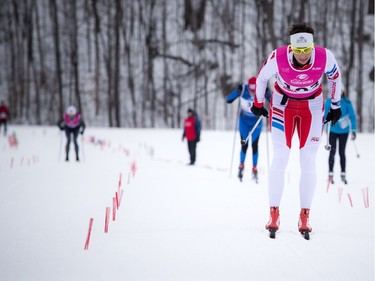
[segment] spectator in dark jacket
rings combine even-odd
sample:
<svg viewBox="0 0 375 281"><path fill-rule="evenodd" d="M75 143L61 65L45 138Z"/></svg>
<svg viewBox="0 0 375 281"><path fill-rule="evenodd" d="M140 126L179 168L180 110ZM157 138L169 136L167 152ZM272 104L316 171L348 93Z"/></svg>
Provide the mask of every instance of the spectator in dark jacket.
<svg viewBox="0 0 375 281"><path fill-rule="evenodd" d="M188 149L190 156L190 163L187 165L194 165L196 160L196 146L199 141L200 141L201 125L200 119L195 111L191 109L188 109L187 113L187 117L184 121L184 129L183 133L182 140L186 137L188 144Z"/></svg>

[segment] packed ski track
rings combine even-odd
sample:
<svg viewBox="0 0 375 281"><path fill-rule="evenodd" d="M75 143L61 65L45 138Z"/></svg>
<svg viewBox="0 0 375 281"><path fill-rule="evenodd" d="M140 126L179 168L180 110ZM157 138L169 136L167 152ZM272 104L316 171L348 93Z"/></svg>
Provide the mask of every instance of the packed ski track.
<svg viewBox="0 0 375 281"><path fill-rule="evenodd" d="M80 141L80 162L64 160L65 137L56 127L9 126L9 137L0 136L0 217L2 224L0 231L0 280L216 280L278 280L331 281L374 280L374 134L359 134L355 143L361 157L358 157L352 140L347 143L347 186L339 178L339 159L337 154L335 168L335 184L328 184L328 152L323 148L327 137L323 135L317 158L317 185L310 215L310 224L313 229L309 240L305 240L298 231L299 201L299 166L298 139L294 139L288 167L285 174L285 188L280 208L280 228L273 240L265 228L269 213L267 193L268 165L272 158L272 151L267 151L266 140L271 138L262 132L259 143L259 182L255 183L251 177L251 157L247 156L242 183L237 177L240 145L238 135L234 141L233 131L203 131L197 147L197 161L195 166L187 166L188 160L187 143L181 141L182 130L156 129L109 129L88 127ZM231 150L235 141L234 156Z"/></svg>

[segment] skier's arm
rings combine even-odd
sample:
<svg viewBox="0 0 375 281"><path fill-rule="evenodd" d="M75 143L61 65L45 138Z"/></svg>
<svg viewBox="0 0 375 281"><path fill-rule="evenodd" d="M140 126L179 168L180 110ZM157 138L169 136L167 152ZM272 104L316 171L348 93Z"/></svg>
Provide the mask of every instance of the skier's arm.
<svg viewBox="0 0 375 281"><path fill-rule="evenodd" d="M357 126L356 115L352 104L348 99L348 111L349 117L351 124L351 130L352 132L356 132L357 128Z"/></svg>
<svg viewBox="0 0 375 281"><path fill-rule="evenodd" d="M57 127L58 126L60 130L64 130L65 126L64 119L60 119L57 123Z"/></svg>
<svg viewBox="0 0 375 281"><path fill-rule="evenodd" d="M333 54L330 50L326 49L327 57L327 61L325 70L328 80L330 92L329 96L331 97L331 108L334 110L340 108L341 104L341 76L338 64Z"/></svg>
<svg viewBox="0 0 375 281"><path fill-rule="evenodd" d="M226 98L226 102L229 103L231 103L241 95L241 92L239 88L236 89L229 94ZM242 89L242 85L238 85L241 86Z"/></svg>
<svg viewBox="0 0 375 281"><path fill-rule="evenodd" d="M199 118L197 116L196 118L195 125L196 135L197 133L196 141L200 141L201 126L201 122Z"/></svg>
<svg viewBox="0 0 375 281"><path fill-rule="evenodd" d="M81 129L80 133L83 134L85 130L86 126L86 125L83 119L81 118L80 123L80 127Z"/></svg>
<svg viewBox="0 0 375 281"><path fill-rule="evenodd" d="M269 79L270 79L277 74L276 55L276 50L274 50L268 57L259 72L257 77L256 84L256 93L255 97L254 106L260 108L264 106L264 104L267 86Z"/></svg>

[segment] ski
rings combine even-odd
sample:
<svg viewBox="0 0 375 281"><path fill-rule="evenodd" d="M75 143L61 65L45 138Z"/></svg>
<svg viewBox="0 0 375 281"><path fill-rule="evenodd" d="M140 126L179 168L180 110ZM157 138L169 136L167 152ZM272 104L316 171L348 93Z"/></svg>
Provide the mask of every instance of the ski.
<svg viewBox="0 0 375 281"><path fill-rule="evenodd" d="M310 235L308 230L303 230L300 232L304 239L309 240L310 239Z"/></svg>
<svg viewBox="0 0 375 281"><path fill-rule="evenodd" d="M269 228L269 236L271 239L275 239L276 237L276 233L277 229L275 228Z"/></svg>

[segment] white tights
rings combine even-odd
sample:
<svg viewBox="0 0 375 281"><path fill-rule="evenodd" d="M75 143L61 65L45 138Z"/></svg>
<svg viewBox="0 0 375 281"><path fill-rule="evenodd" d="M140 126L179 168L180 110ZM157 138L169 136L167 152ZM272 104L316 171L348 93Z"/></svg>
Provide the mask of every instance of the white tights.
<svg viewBox="0 0 375 281"><path fill-rule="evenodd" d="M319 145L309 145L300 149L300 164L301 172L299 188L300 196L300 208L310 208L311 206L316 184L316 156ZM287 166L289 158L290 150L285 144L281 143L273 142L273 158L269 174L269 200L270 206L279 206L284 188L285 170Z"/></svg>

